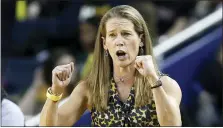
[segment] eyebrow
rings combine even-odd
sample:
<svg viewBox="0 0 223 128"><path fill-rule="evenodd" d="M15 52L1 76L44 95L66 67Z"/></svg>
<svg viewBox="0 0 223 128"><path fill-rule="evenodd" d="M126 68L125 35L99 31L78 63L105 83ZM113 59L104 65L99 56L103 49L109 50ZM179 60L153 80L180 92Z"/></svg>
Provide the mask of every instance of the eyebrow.
<svg viewBox="0 0 223 128"><path fill-rule="evenodd" d="M113 30L111 30L106 33L111 33L115 31L115 29ZM128 32L133 32L130 30L123 30L121 31Z"/></svg>
<svg viewBox="0 0 223 128"><path fill-rule="evenodd" d="M110 33L115 31L115 29L111 30L106 33Z"/></svg>

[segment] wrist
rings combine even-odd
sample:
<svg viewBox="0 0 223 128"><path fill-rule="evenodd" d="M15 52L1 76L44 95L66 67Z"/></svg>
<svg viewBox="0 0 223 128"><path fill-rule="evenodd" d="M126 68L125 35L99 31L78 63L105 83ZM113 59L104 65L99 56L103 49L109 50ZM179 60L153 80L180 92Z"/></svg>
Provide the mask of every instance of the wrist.
<svg viewBox="0 0 223 128"><path fill-rule="evenodd" d="M149 76L152 83L156 83L159 79L159 76L155 74L153 75L151 75ZM154 86L154 84L150 85L153 86Z"/></svg>
<svg viewBox="0 0 223 128"><path fill-rule="evenodd" d="M55 102L59 101L62 97L63 94L62 93L60 94L54 94L52 91L52 89L53 88L49 87L46 94L47 98Z"/></svg>
<svg viewBox="0 0 223 128"><path fill-rule="evenodd" d="M151 74L147 77L150 81L152 83L150 85L151 89L158 87L162 85L162 81L160 79L161 77L155 73Z"/></svg>
<svg viewBox="0 0 223 128"><path fill-rule="evenodd" d="M57 95L61 95L64 91L64 88L58 87L57 87L53 85L51 89L52 89L52 93Z"/></svg>

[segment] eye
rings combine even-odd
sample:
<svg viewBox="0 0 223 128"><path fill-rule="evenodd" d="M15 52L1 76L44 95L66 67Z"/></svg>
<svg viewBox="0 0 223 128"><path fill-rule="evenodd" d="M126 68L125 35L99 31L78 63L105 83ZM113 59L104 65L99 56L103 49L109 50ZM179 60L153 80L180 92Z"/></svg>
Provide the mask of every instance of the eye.
<svg viewBox="0 0 223 128"><path fill-rule="evenodd" d="M131 35L131 34L127 32L123 32L122 34L123 36L127 36Z"/></svg>
<svg viewBox="0 0 223 128"><path fill-rule="evenodd" d="M109 36L110 37L115 37L115 34L114 33L110 33Z"/></svg>

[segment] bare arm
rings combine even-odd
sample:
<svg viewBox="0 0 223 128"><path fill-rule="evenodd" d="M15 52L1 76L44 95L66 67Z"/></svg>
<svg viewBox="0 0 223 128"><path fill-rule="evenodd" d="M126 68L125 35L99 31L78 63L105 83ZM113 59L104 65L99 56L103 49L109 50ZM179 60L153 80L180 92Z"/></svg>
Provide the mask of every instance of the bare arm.
<svg viewBox="0 0 223 128"><path fill-rule="evenodd" d="M181 100L182 95L181 92L180 88L176 81L167 76L165 76L161 78L161 80L163 85L160 87L152 89L152 91L154 98L156 106L156 113L157 111L158 120L161 126L181 126L182 124L181 120L180 107L179 107ZM156 78L155 78L156 80L158 79Z"/></svg>
<svg viewBox="0 0 223 128"><path fill-rule="evenodd" d="M88 93L85 82L80 82L75 88L72 93L67 102L65 102L62 106L58 108L58 103L53 101L52 100L48 98L44 106L40 116L40 126L71 126L77 121L87 108L87 95ZM64 88L68 85L72 76L72 73L74 69L74 65L75 64L71 63L70 64L58 66L52 71L52 84L53 82L52 88L52 92L55 94L59 94L63 93Z"/></svg>
<svg viewBox="0 0 223 128"><path fill-rule="evenodd" d="M35 114L33 113L36 105L36 96L35 98L37 91L37 87L35 85L31 85L30 87L25 94L19 103L19 106L24 114L25 115L30 115Z"/></svg>
<svg viewBox="0 0 223 128"><path fill-rule="evenodd" d="M67 102L65 102L62 106L58 108L58 103L53 101L49 99L48 98L45 104L41 113L40 120L40 126L71 126L77 121L78 121L81 116L87 108L87 103L86 88L83 82L77 85L77 86L73 91L70 97Z"/></svg>
<svg viewBox="0 0 223 128"><path fill-rule="evenodd" d="M19 103L19 106L24 114L26 115L30 115L35 114L33 113L36 105L36 99L37 91L40 87L44 85L44 82L42 76L42 68L38 68L36 69L35 69L33 81L31 85L22 98Z"/></svg>
<svg viewBox="0 0 223 128"><path fill-rule="evenodd" d="M167 76L164 76L161 78L162 86L155 88L152 89L153 97L155 101L157 116L158 116L158 120L161 126L179 126L182 124L181 121L181 117L179 105L180 105L182 95L181 92L180 88L176 81ZM139 72L142 75L153 81L153 84L156 80L157 82L159 78L157 75L152 57L151 55L148 55L144 56L137 56L135 62L135 67ZM150 85L153 86L155 85Z"/></svg>
<svg viewBox="0 0 223 128"><path fill-rule="evenodd" d="M181 121L181 117L179 105L180 105L182 95L181 92L180 88L176 81L167 76L164 76L161 78L162 86L155 88L152 89L153 97L155 101L157 116L158 116L158 120L161 126L179 126L182 124ZM135 62L135 67L139 72L142 75L153 81L153 84L156 80L157 82L159 78L157 75L152 57L151 55L148 55L144 56L137 56Z"/></svg>

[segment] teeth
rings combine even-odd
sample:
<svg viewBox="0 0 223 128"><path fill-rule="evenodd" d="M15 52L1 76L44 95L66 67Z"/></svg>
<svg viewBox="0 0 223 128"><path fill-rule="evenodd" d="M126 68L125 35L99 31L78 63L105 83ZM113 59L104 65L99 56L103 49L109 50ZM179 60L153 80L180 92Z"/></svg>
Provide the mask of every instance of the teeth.
<svg viewBox="0 0 223 128"><path fill-rule="evenodd" d="M126 53L124 51L120 50L118 50L117 53Z"/></svg>

